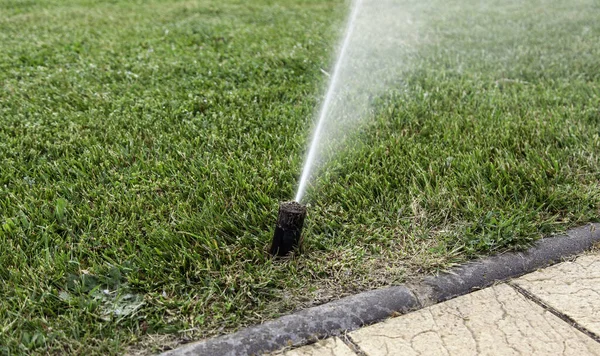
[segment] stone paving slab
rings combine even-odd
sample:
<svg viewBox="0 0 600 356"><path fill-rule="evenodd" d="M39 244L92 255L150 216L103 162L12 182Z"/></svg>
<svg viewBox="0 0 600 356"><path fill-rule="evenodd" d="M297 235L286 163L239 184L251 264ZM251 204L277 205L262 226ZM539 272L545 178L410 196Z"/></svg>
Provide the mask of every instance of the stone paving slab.
<svg viewBox="0 0 600 356"><path fill-rule="evenodd" d="M571 262L564 262L524 276L512 282L524 289L538 298L545 304L567 316L586 329L597 335L600 335L600 254L596 253L592 255L584 255Z"/></svg>
<svg viewBox="0 0 600 356"><path fill-rule="evenodd" d="M283 355L288 356L357 356L343 341L336 337L333 338L331 338L317 342L317 343L305 346L295 349L284 352Z"/></svg>
<svg viewBox="0 0 600 356"><path fill-rule="evenodd" d="M355 331L349 334L352 339L368 356L391 355L572 355L600 355L600 344L568 324L506 284L502 284L469 294L377 324Z"/></svg>

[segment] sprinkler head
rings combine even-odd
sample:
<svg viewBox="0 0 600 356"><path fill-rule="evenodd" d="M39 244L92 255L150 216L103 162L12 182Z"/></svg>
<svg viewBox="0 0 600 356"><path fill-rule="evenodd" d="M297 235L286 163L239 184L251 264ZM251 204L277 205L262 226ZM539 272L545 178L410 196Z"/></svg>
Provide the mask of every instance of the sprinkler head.
<svg viewBox="0 0 600 356"><path fill-rule="evenodd" d="M294 201L280 203L278 217L270 250L271 255L276 256L285 256L295 249L301 246L302 241L301 236L303 225L307 213L306 206Z"/></svg>

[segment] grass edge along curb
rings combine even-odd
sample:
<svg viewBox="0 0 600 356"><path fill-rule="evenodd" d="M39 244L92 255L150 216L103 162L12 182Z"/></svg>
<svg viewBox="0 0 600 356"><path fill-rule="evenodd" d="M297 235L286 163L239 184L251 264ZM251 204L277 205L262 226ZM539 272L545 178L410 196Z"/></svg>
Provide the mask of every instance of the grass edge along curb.
<svg viewBox="0 0 600 356"><path fill-rule="evenodd" d="M427 276L418 284L395 286L364 292L322 305L302 310L262 324L248 327L234 333L189 344L162 354L164 356L219 355L256 355L290 346L301 346L329 336L338 335L385 319L396 314L402 314L462 295L507 279L518 277L585 251L600 241L600 223L593 223L569 230L564 234L539 240L530 248L521 252L510 252L485 258L456 267L445 273L434 276Z"/></svg>

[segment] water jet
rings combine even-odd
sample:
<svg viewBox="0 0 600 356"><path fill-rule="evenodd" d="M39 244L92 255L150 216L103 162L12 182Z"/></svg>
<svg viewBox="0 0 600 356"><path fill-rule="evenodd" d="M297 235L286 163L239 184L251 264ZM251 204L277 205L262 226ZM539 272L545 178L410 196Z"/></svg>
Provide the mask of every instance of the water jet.
<svg viewBox="0 0 600 356"><path fill-rule="evenodd" d="M295 201L289 201L280 203L278 217L271 246L270 251L271 255L276 256L286 256L291 252L301 247L302 239L302 230L307 211L305 206Z"/></svg>
<svg viewBox="0 0 600 356"><path fill-rule="evenodd" d="M353 142L346 142L372 115L373 99L386 91L403 67L403 59L409 41L405 35L415 31L409 14L397 0L353 0L344 32L341 37L333 67L328 76L328 82L324 98L315 114L315 125L301 172L294 201L280 203L279 214L270 253L275 256L285 256L295 249L301 247L302 227L306 214L306 193L313 180L317 177L324 166L340 150Z"/></svg>

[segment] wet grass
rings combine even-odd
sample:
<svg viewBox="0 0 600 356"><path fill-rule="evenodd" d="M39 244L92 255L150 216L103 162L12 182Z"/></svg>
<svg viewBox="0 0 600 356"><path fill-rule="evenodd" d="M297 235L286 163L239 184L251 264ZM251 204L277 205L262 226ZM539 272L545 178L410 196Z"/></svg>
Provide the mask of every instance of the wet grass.
<svg viewBox="0 0 600 356"><path fill-rule="evenodd" d="M598 218L600 206L600 8L595 1L459 2L406 6L418 14L415 26L420 44L407 52L405 72L397 74L397 85L378 98L370 123L328 167L308 192L310 208L303 254L287 262L272 261L266 253L279 201L290 199L294 194L316 105L322 95L333 48L347 8L343 1L106 1L30 1L0 0L0 354L153 352L179 341L211 336L350 293L402 281L423 273L430 273L476 256L523 247L543 236Z"/></svg>

